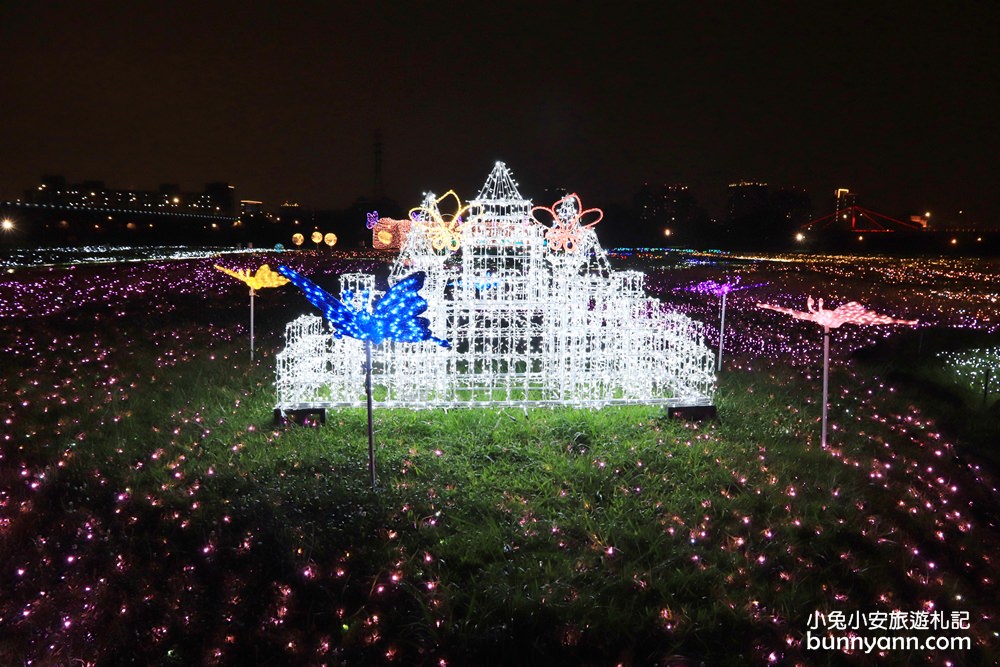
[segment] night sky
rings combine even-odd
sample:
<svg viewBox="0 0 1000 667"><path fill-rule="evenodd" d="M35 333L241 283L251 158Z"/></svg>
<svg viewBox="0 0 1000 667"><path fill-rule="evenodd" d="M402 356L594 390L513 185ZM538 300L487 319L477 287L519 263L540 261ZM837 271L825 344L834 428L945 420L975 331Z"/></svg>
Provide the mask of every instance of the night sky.
<svg viewBox="0 0 1000 667"><path fill-rule="evenodd" d="M464 199L473 197L496 159L507 161L526 194L541 203L546 186L577 190L588 207L627 202L643 183L686 182L715 215L730 181L753 180L808 189L819 214L838 186L857 191L862 205L892 215L931 209L940 220L996 221L1000 145L1000 3L826 2L699 3L213 2L7 2L0 4L0 94L0 197L19 197L45 173L64 174L70 181L103 180L111 188L156 189L160 183L179 183L184 191L200 191L206 181L230 181L240 198L261 199L274 207L287 198L315 208L346 206L358 196L373 194L373 132L383 131L385 192L405 206L418 204L422 191L455 188Z"/></svg>

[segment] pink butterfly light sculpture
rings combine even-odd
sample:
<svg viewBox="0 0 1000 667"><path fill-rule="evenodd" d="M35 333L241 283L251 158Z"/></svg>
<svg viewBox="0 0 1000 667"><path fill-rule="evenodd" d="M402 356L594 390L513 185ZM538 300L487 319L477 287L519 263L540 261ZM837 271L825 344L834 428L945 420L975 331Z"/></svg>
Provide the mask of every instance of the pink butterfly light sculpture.
<svg viewBox="0 0 1000 667"><path fill-rule="evenodd" d="M847 323L863 325L884 324L901 324L913 326L918 324L918 320L899 320L867 309L858 302L850 302L831 310L824 308L822 298L815 301L808 296L806 312L758 302L757 307L787 314L797 319L813 321L823 327L824 342L821 446L825 449L827 442L828 381L830 329L836 328Z"/></svg>
<svg viewBox="0 0 1000 667"><path fill-rule="evenodd" d="M851 302L842 305L832 310L825 309L823 299L819 299L815 303L812 297L807 297L807 311L799 311L769 304L758 303L757 307L784 313L796 318L815 322L825 328L836 328L845 323L850 323L862 325L883 324L903 324L912 326L918 324L918 320L900 320L868 310L858 302Z"/></svg>

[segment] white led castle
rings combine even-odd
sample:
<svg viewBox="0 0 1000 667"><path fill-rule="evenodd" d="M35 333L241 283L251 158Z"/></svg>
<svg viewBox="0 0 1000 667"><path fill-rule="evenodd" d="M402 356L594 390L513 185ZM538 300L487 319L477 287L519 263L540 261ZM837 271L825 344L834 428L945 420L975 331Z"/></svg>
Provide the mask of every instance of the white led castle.
<svg viewBox="0 0 1000 667"><path fill-rule="evenodd" d="M452 201L430 194L410 215L413 223L388 278L392 284L417 270L427 273L423 289L431 332L452 344L448 350L432 342L410 343L386 342L373 348L374 403L378 406L416 408L487 406L569 406L598 407L616 404L651 404L675 406L711 406L715 387L714 355L704 342L701 324L645 296L642 272L613 270L592 228L601 214L595 209L583 211L575 194L560 200L551 208L532 207L531 202L522 198L506 166L498 161L477 197L464 208L456 195ZM277 356L277 413L365 405L364 343L351 337L335 338L322 318L305 314L287 325L286 346ZM340 280L341 293L350 292L353 308L369 307L376 294L373 274L344 274Z"/></svg>

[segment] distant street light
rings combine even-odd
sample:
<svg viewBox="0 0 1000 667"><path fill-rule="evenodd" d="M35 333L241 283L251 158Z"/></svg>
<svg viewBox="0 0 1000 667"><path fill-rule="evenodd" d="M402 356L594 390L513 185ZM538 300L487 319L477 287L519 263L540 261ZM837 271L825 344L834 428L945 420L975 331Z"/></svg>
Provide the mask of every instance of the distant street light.
<svg viewBox="0 0 1000 667"><path fill-rule="evenodd" d="M0 227L4 231L12 231L14 228L14 224L12 220L5 218L0 223Z"/></svg>
<svg viewBox="0 0 1000 667"><path fill-rule="evenodd" d="M797 242L801 242L805 240L805 235L800 232L796 234L795 238Z"/></svg>

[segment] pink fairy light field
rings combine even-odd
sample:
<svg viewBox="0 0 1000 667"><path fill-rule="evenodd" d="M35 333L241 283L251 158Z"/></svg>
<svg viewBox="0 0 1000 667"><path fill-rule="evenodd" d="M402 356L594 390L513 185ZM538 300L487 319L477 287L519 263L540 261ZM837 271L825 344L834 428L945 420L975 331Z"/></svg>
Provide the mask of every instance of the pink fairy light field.
<svg viewBox="0 0 1000 667"><path fill-rule="evenodd" d="M645 269L649 293L705 324L708 346L718 346L719 297L679 288L737 277L754 288L728 293L724 365L718 379L718 421L682 422L653 409L386 412L377 416L381 485L367 488L364 411L331 412L325 425L273 426L274 360L286 322L312 308L288 286L257 293L256 357L248 356L247 288L212 267L246 271L283 264L329 287L340 272L385 269L377 256L307 252L14 269L0 276L0 559L0 662L7 664L467 664L565 660L598 664L992 664L997 658L998 489L986 455L944 429L870 351L904 349L926 330L1000 334L1000 266L991 260L667 254L617 255L614 261ZM968 618L967 628L938 633L971 638L962 650L816 651L803 640L816 614L894 612L925 620ZM897 325L837 327L831 341L830 443L821 448L819 433L822 334L816 325L755 307L758 301L802 311L811 295L831 308L853 301L898 320L920 320L916 331Z"/></svg>

